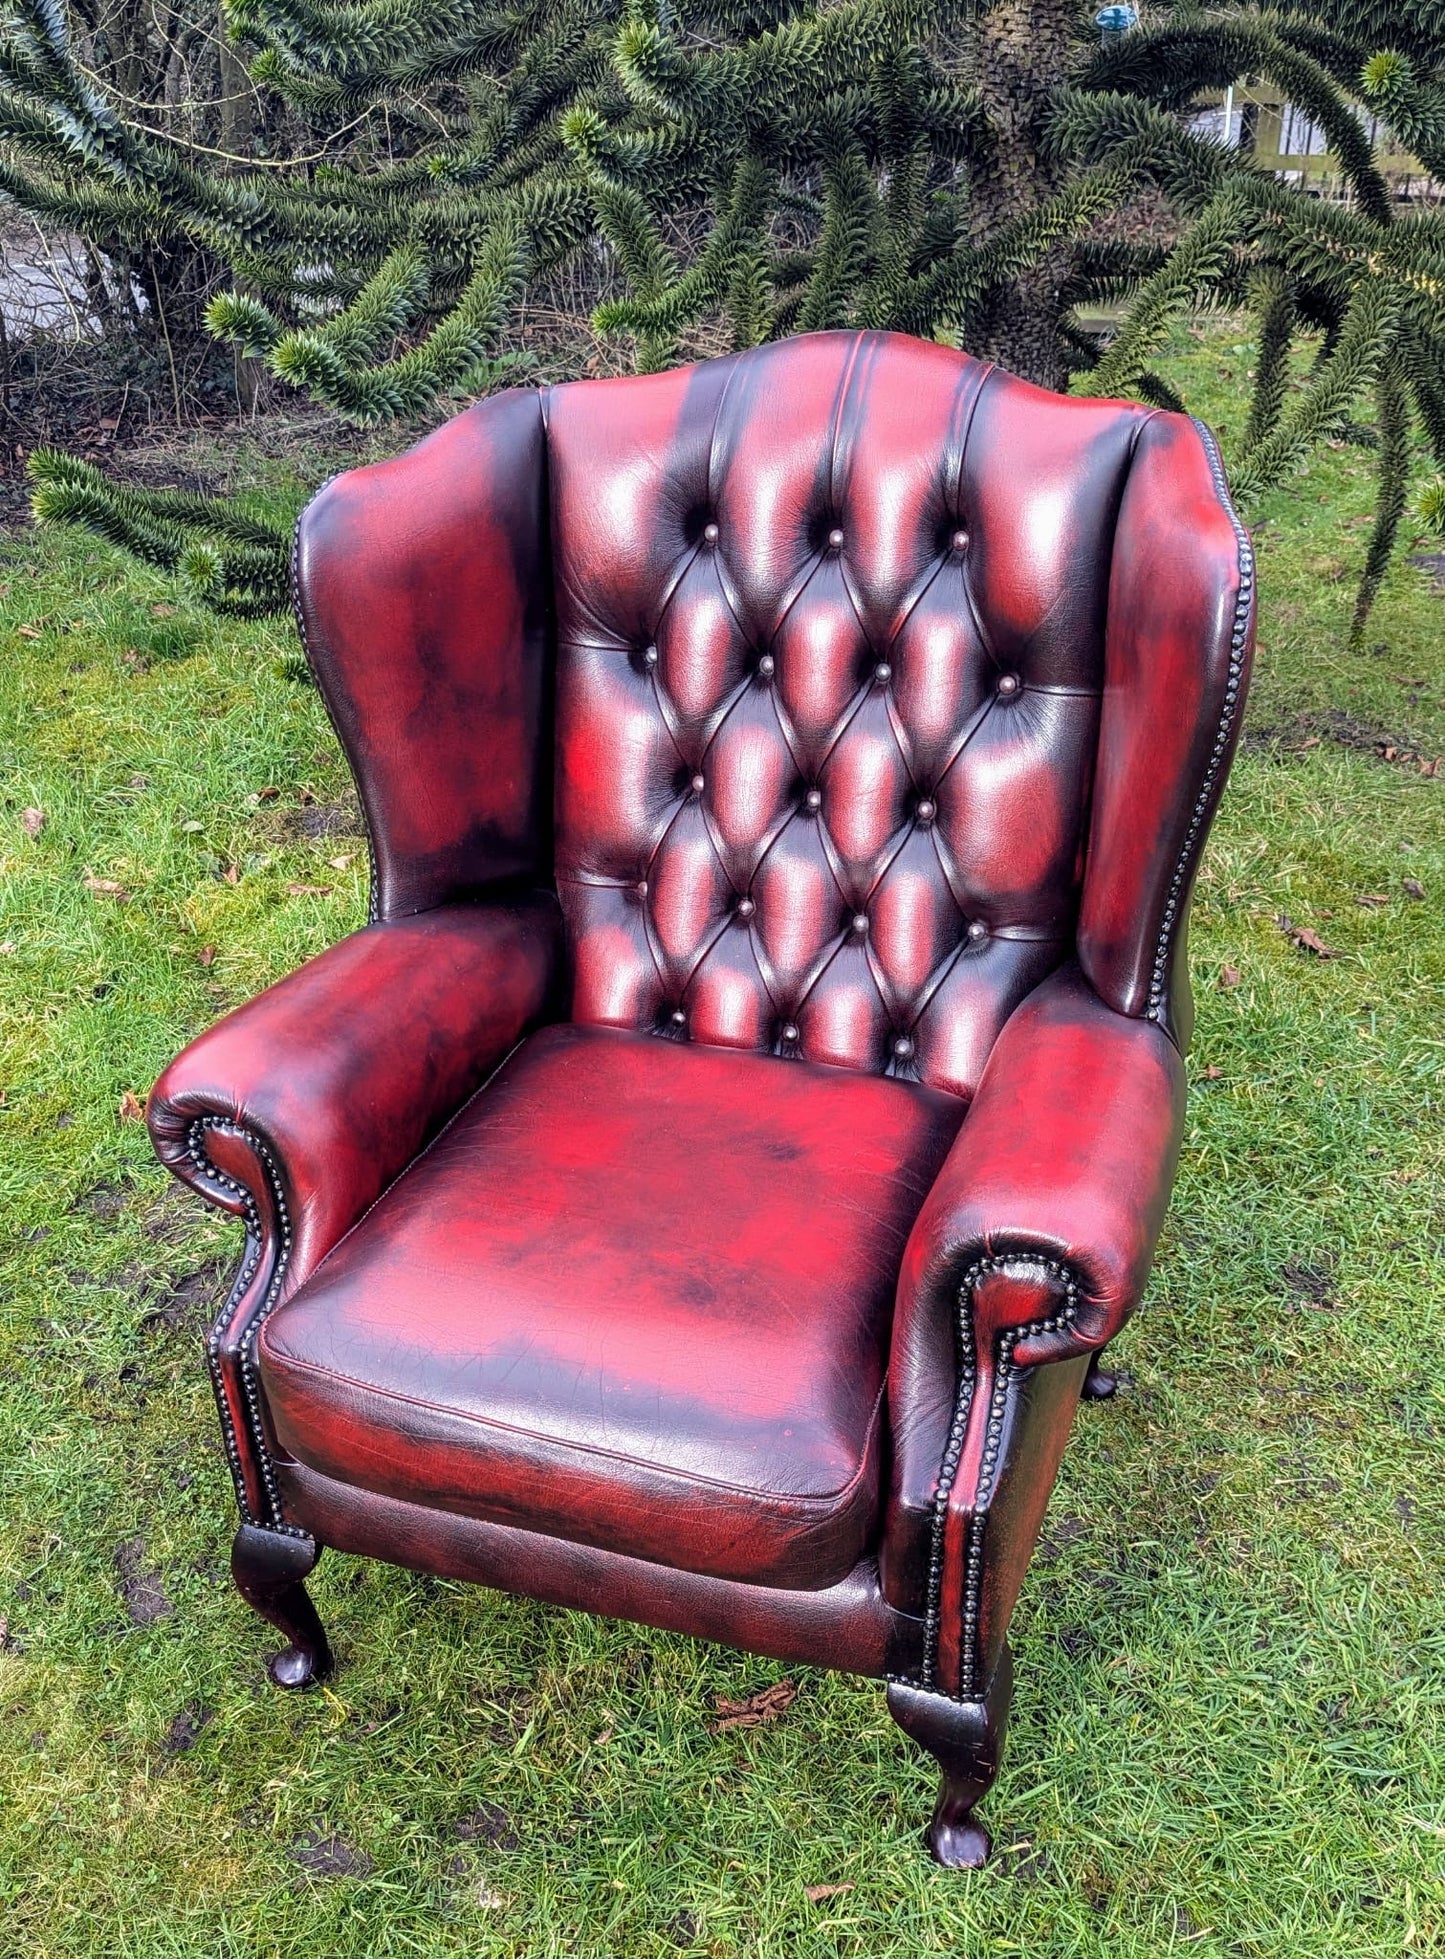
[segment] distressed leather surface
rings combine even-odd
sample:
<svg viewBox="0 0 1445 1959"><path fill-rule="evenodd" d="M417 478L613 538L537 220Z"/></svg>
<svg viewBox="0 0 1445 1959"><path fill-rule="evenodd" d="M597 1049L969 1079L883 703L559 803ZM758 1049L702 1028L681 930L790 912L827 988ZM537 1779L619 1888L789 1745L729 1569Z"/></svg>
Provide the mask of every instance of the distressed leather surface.
<svg viewBox="0 0 1445 1959"><path fill-rule="evenodd" d="M955 1097L846 1070L776 1062L609 1029L557 1026L535 1034L261 1332L260 1369L280 1441L295 1458L335 1480L703 1573L810 1590L840 1581L872 1541L885 1466L883 1388L895 1277L908 1231L963 1116Z"/></svg>
<svg viewBox="0 0 1445 1959"><path fill-rule="evenodd" d="M287 1223L287 1286L295 1287L473 1091L519 1037L545 1015L556 985L561 936L555 898L543 892L509 905L452 907L367 928L344 939L216 1024L169 1064L150 1092L147 1115L154 1148L166 1167L238 1216L244 1206L239 1184L270 1204L253 1153L237 1154L223 1132L196 1132L209 1119L257 1139L269 1153ZM212 1156L232 1183L217 1180L207 1162Z"/></svg>

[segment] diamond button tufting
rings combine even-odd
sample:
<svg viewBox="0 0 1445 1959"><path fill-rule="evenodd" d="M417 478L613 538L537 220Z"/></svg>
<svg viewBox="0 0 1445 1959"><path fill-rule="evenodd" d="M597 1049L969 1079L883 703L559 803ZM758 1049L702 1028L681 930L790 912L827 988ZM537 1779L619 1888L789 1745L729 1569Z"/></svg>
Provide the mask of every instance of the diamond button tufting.
<svg viewBox="0 0 1445 1959"><path fill-rule="evenodd" d="M936 804L931 798L923 797L917 804L916 814L920 823L927 824L932 822L936 814Z"/></svg>
<svg viewBox="0 0 1445 1959"><path fill-rule="evenodd" d="M636 894L638 898L643 899L647 897L649 889L648 881L645 879L639 879L635 887Z"/></svg>
<svg viewBox="0 0 1445 1959"><path fill-rule="evenodd" d="M997 682L997 690L1000 695L1007 696L1015 695L1019 691L1020 683L1016 675L1007 673L1000 676Z"/></svg>
<svg viewBox="0 0 1445 1959"><path fill-rule="evenodd" d="M772 677L775 670L775 663L774 656L769 653L764 653L758 660L757 669L758 675L764 679Z"/></svg>
<svg viewBox="0 0 1445 1959"><path fill-rule="evenodd" d="M830 548L834 550L840 549L844 542L844 532L839 528L832 528L828 534L828 543Z"/></svg>
<svg viewBox="0 0 1445 1959"><path fill-rule="evenodd" d="M659 658L658 649L654 643L646 647L642 656L644 664L649 668L656 667Z"/></svg>
<svg viewBox="0 0 1445 1959"><path fill-rule="evenodd" d="M970 941L979 941L987 935L987 927L982 921L974 920L967 926L967 936Z"/></svg>
<svg viewBox="0 0 1445 1959"><path fill-rule="evenodd" d="M968 534L961 528L954 531L950 541L951 549L958 553L966 548L968 541Z"/></svg>
<svg viewBox="0 0 1445 1959"><path fill-rule="evenodd" d="M892 1042L892 1051L895 1057L901 1060L906 1060L914 1054L914 1042L909 1036L899 1036Z"/></svg>
<svg viewBox="0 0 1445 1959"><path fill-rule="evenodd" d="M874 669L874 681L880 684L886 684L891 678L891 666L886 662L879 662Z"/></svg>
<svg viewBox="0 0 1445 1959"><path fill-rule="evenodd" d="M692 775L690 786L693 793L701 795L705 787L705 777L700 773Z"/></svg>
<svg viewBox="0 0 1445 1959"><path fill-rule="evenodd" d="M867 933L869 924L866 914L860 912L853 915L851 922L851 929L855 935L862 936Z"/></svg>
<svg viewBox="0 0 1445 1959"><path fill-rule="evenodd" d="M710 522L705 525L703 533L704 540L709 544L716 544L720 535L719 525L715 522Z"/></svg>
<svg viewBox="0 0 1445 1959"><path fill-rule="evenodd" d="M793 1043L799 1039L799 1029L796 1023L788 1022L781 1027L781 1037L784 1042Z"/></svg>
<svg viewBox="0 0 1445 1959"><path fill-rule="evenodd" d="M745 920L752 917L756 909L754 899L745 895L738 899L735 909L736 915L740 918Z"/></svg>
<svg viewBox="0 0 1445 1959"><path fill-rule="evenodd" d="M684 1009L678 1008L671 1015L671 1021L673 1025L680 1027L686 1024L686 1015Z"/></svg>
<svg viewBox="0 0 1445 1959"><path fill-rule="evenodd" d="M822 791L815 787L808 790L804 798L805 807L812 812L816 812L821 808L822 800Z"/></svg>

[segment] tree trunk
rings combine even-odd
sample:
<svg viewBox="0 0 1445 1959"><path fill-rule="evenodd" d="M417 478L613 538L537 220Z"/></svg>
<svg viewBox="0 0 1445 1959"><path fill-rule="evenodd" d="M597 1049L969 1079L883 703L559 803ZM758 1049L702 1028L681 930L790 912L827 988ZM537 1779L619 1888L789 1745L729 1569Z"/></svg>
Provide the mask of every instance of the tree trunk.
<svg viewBox="0 0 1445 1959"><path fill-rule="evenodd" d="M254 94L248 70L229 38L224 0L218 14L220 125L220 148L231 158L251 157L255 139ZM252 415L257 406L265 371L263 362L243 355L238 349L233 357L238 408L242 414ZM234 161L224 167L236 169Z"/></svg>
<svg viewBox="0 0 1445 1959"><path fill-rule="evenodd" d="M1003 225L1035 208L1062 187L1065 172L1040 151L1040 110L1050 95L1066 78L1083 29L1084 13L1070 0L1001 0L976 18L974 51L981 94L996 136L992 160L975 181L972 235L983 244ZM974 351L1032 382L1059 391L1067 386L1070 353L1059 333L1060 293L1069 268L1072 247L1064 241L1000 293Z"/></svg>

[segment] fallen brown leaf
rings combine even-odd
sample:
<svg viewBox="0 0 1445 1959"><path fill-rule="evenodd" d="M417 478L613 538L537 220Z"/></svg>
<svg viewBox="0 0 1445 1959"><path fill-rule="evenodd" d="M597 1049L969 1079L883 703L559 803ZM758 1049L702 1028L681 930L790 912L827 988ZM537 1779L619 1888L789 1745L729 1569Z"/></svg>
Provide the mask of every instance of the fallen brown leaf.
<svg viewBox="0 0 1445 1959"><path fill-rule="evenodd" d="M1224 1071L1216 1065L1210 1065L1203 1070L1203 1078L1210 1081L1221 1079Z"/></svg>
<svg viewBox="0 0 1445 1959"><path fill-rule="evenodd" d="M806 1887L804 1895L809 1903L818 1903L833 1897L851 1892L856 1887L851 1881L837 1884L823 1884Z"/></svg>
<svg viewBox="0 0 1445 1959"><path fill-rule="evenodd" d="M87 875L83 880L84 886L95 895L108 897L118 902L128 902L131 895L124 885L117 880Z"/></svg>
<svg viewBox="0 0 1445 1959"><path fill-rule="evenodd" d="M35 839L45 827L46 819L44 812L38 808L28 807L21 812L21 825L27 836Z"/></svg>
<svg viewBox="0 0 1445 1959"><path fill-rule="evenodd" d="M281 794L279 787L272 785L266 785L256 792L258 801L268 801L278 798Z"/></svg>
<svg viewBox="0 0 1445 1959"><path fill-rule="evenodd" d="M40 640L43 636L43 627L29 623L20 625L15 629L19 635L31 640Z"/></svg>
<svg viewBox="0 0 1445 1959"><path fill-rule="evenodd" d="M201 948L198 956L200 964L208 969L213 963L216 953L216 947L212 945L206 945Z"/></svg>
<svg viewBox="0 0 1445 1959"><path fill-rule="evenodd" d="M1340 956L1337 952L1327 947L1315 932L1310 927L1293 927L1288 934L1289 939L1297 948L1323 960L1335 959Z"/></svg>
<svg viewBox="0 0 1445 1959"><path fill-rule="evenodd" d="M239 884L241 876L239 868L234 864L228 864L222 874L224 881L233 886Z"/></svg>
<svg viewBox="0 0 1445 1959"><path fill-rule="evenodd" d="M1382 907L1388 905L1389 901L1388 895L1376 893L1356 893L1353 901L1359 906L1370 909Z"/></svg>
<svg viewBox="0 0 1445 1959"><path fill-rule="evenodd" d="M1411 898L1418 901L1424 901L1426 894L1423 884L1419 880L1412 878L1407 878L1402 881L1403 890Z"/></svg>
<svg viewBox="0 0 1445 1959"><path fill-rule="evenodd" d="M144 1109L141 1101L132 1090L128 1089L121 1096L118 1107L118 1118L122 1123L143 1120Z"/></svg>
<svg viewBox="0 0 1445 1959"><path fill-rule="evenodd" d="M176 606L163 602L156 602L151 605L149 609L153 617L161 618L174 616L177 610Z"/></svg>
<svg viewBox="0 0 1445 1959"><path fill-rule="evenodd" d="M16 950L16 942L8 939L0 943L0 956L9 956L14 954Z"/></svg>
<svg viewBox="0 0 1445 1959"><path fill-rule="evenodd" d="M790 1706L797 1696L797 1687L791 1680L783 1679L759 1690L742 1701L731 1701L720 1695L714 1699L721 1718L709 1724L709 1731L717 1734L731 1729L758 1726L775 1720Z"/></svg>
<svg viewBox="0 0 1445 1959"><path fill-rule="evenodd" d="M323 896L330 895L332 890L330 886L315 885L297 882L287 884L286 890L288 895L295 896Z"/></svg>
<svg viewBox="0 0 1445 1959"><path fill-rule="evenodd" d="M1242 976L1239 970L1231 965L1225 964L1220 971L1218 983L1221 989L1230 990L1238 987L1242 982Z"/></svg>
<svg viewBox="0 0 1445 1959"><path fill-rule="evenodd" d="M330 867L340 871L347 869L354 859L354 853L348 853L329 858L327 861Z"/></svg>

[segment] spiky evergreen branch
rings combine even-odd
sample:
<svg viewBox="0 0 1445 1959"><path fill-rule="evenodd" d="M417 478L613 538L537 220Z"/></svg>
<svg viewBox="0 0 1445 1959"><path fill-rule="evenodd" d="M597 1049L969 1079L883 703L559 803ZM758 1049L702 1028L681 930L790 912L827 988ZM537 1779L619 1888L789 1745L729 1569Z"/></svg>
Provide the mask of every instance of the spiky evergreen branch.
<svg viewBox="0 0 1445 1959"><path fill-rule="evenodd" d="M1160 0L1146 26L1105 47L1069 0L388 0L228 0L232 33L254 51L252 73L336 145L333 162L286 172L211 171L189 150L132 124L75 63L60 0L10 0L0 16L0 190L39 216L97 241L173 241L212 253L232 269L236 287L211 301L209 328L289 382L361 422L417 413L445 394L506 379L521 350L508 342L527 289L567 265L609 265L614 288L593 314L598 334L629 337L639 367L663 366L703 338L740 345L794 330L852 323L953 337L1055 387L1092 368L1092 387L1182 405L1151 363L1177 317L1201 303L1248 306L1260 324L1256 380L1238 476L1250 495L1283 478L1320 438L1373 403L1381 476L1378 520L1359 593L1363 620L1399 526L1402 460L1417 423L1445 469L1445 222L1395 210L1356 109L1384 114L1431 168L1445 160L1445 11L1436 0L1331 0L1304 8ZM38 464L37 503L186 573L224 605L280 597L273 540L229 534L218 521L63 470ZM1270 78L1325 131L1352 193L1348 207L1313 200L1186 125L1195 98L1251 75ZM1076 316L1100 305L1123 309L1105 350ZM1307 334L1323 348L1306 384L1292 384L1293 356ZM1129 229L1147 209L1154 231L1140 239Z"/></svg>

